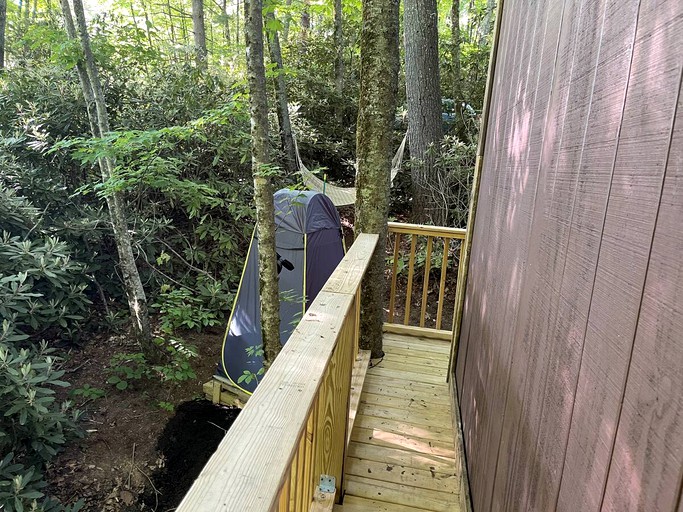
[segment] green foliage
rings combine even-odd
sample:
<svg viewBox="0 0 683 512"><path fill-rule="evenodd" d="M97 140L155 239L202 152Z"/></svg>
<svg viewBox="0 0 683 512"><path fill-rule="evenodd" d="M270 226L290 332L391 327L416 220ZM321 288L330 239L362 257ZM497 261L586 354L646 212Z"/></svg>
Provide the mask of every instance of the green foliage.
<svg viewBox="0 0 683 512"><path fill-rule="evenodd" d="M82 275L84 270L83 266L71 260L66 244L53 237L48 237L43 240L22 240L17 236L12 236L5 231L0 239L0 316L10 320L19 332L35 335L43 333L49 329L58 326L62 328L64 333L75 334L91 301L83 294L87 286Z"/></svg>
<svg viewBox="0 0 683 512"><path fill-rule="evenodd" d="M160 325L163 332L171 333L179 329L195 329L199 331L204 327L221 325L224 321L220 313L230 299L230 295L222 292L220 283L212 283L212 285L201 284L199 288L200 296L196 296L193 292L185 288L175 289L168 285L163 285L160 293L152 307L157 309L160 314Z"/></svg>
<svg viewBox="0 0 683 512"><path fill-rule="evenodd" d="M54 388L69 386L61 378L65 372L54 368L58 360L52 355L54 351L43 342L38 349L28 348L17 349L15 345L25 340L25 336L12 331L10 321L4 320L0 337L0 410L5 412L0 418L0 453L10 453L0 463L0 510L49 510L61 510L60 505L47 501L40 507L37 501L45 496L42 490L45 486L40 468L55 455L68 439L80 433L76 425L80 412L72 409L69 402L60 403L56 400Z"/></svg>
<svg viewBox="0 0 683 512"><path fill-rule="evenodd" d="M111 364L107 371L111 374L107 381L108 383L114 385L117 389L122 391L128 388L131 381L138 381L150 375L150 370L144 354L140 353L117 354L112 357Z"/></svg>
<svg viewBox="0 0 683 512"><path fill-rule="evenodd" d="M112 357L108 371L110 375L106 381L121 392L145 380L159 380L163 382L181 382L197 378L191 364L191 359L197 356L197 351L195 347L188 344L179 338L171 336L158 336L154 340L166 355L166 361L162 364L151 364L142 352L117 354Z"/></svg>
<svg viewBox="0 0 683 512"><path fill-rule="evenodd" d="M94 400L105 397L106 393L103 389L91 386L90 384L84 384L82 388L79 388L72 390L71 395L77 397L81 397L88 400Z"/></svg>
<svg viewBox="0 0 683 512"><path fill-rule="evenodd" d="M163 401L159 401L157 404L158 407L169 412L173 412L175 408L173 404L169 402Z"/></svg>

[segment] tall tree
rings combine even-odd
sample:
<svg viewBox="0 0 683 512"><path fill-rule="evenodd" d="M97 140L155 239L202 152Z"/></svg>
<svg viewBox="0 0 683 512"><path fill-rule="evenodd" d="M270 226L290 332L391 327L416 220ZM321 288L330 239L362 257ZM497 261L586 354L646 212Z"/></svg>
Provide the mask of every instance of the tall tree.
<svg viewBox="0 0 683 512"><path fill-rule="evenodd" d="M461 47L460 24L460 0L452 0L450 17L451 21L451 58L452 80L452 97L456 104L456 116L459 110L458 106L462 100L461 70L460 55Z"/></svg>
<svg viewBox="0 0 683 512"><path fill-rule="evenodd" d="M146 297L133 254L131 237L127 225L127 211L125 199L120 191L107 195L106 199L118 254L123 283L133 321L133 328L144 352L152 361L157 358L158 351L152 340ZM83 58L78 61L77 70L85 101L91 130L93 137L101 137L110 131L106 104L90 43L82 0L73 0L74 12L78 29L76 29L68 0L60 0L65 21L65 25L69 38L80 41ZM115 163L110 157L102 157L99 161L102 180L106 181L111 177Z"/></svg>
<svg viewBox="0 0 683 512"><path fill-rule="evenodd" d="M423 222L429 219L438 224L445 223L444 208L434 208L433 193L441 188L438 177L434 175L434 152L439 145L442 135L442 108L440 86L438 43L438 17L436 0L404 0L405 67L408 120L408 141L412 160L411 169L413 188L413 216L416 221Z"/></svg>
<svg viewBox="0 0 683 512"><path fill-rule="evenodd" d="M268 136L268 116L263 37L263 0L246 0L245 5L245 38L247 58L247 72L250 94L252 171L254 184L254 197L256 209L256 227L258 235L260 304L263 346L266 368L272 363L280 350L279 315L279 291L275 242L275 225L273 191L270 175L270 156Z"/></svg>
<svg viewBox="0 0 683 512"><path fill-rule="evenodd" d="M192 0L192 18L194 37L194 42L197 66L201 68L206 67L207 61L207 53L206 38L204 16L204 4L203 0Z"/></svg>
<svg viewBox="0 0 683 512"><path fill-rule="evenodd" d="M382 335L384 284L384 251L386 245L390 179L392 160L392 130L395 112L398 88L399 54L398 40L399 26L399 0L364 0L362 9L361 54L361 69L356 151L358 164L356 183L357 188L355 229L356 235L360 233L379 233L379 242L372 258L362 285L361 298L362 303L360 331L361 335L360 344L362 348L371 350L372 357L382 357Z"/></svg>
<svg viewBox="0 0 683 512"><path fill-rule="evenodd" d="M334 5L334 42L336 51L335 60L335 88L338 95L341 96L343 92L344 76L344 49L343 26L343 17L342 0L335 0Z"/></svg>
<svg viewBox="0 0 683 512"><path fill-rule="evenodd" d="M5 36L6 30L7 8L7 0L0 0L0 69L3 69L5 66Z"/></svg>
<svg viewBox="0 0 683 512"><path fill-rule="evenodd" d="M268 43L271 62L275 64L277 73L276 78L277 112L279 124L281 144L285 157L286 170L289 174L296 172L296 157L292 132L291 122L289 114L289 103L284 71L281 49L277 27L279 25L275 17L274 11L274 7L268 7L265 14L267 26Z"/></svg>
<svg viewBox="0 0 683 512"><path fill-rule="evenodd" d="M227 12L227 0L223 0L221 7L221 13L224 25L224 36L226 41L229 47L231 42L230 29L230 18Z"/></svg>

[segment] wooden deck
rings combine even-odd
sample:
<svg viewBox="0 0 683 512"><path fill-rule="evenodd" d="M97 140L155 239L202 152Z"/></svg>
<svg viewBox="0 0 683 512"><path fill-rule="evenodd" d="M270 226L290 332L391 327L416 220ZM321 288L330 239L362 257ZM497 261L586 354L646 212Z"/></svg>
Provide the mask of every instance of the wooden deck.
<svg viewBox="0 0 683 512"><path fill-rule="evenodd" d="M462 451L454 425L454 411L452 395L446 377L451 343L439 340L385 333L384 338L385 357L368 370L347 453L344 483L346 491L343 504L334 508L340 512L380 511L384 512L427 511L466 511Z"/></svg>

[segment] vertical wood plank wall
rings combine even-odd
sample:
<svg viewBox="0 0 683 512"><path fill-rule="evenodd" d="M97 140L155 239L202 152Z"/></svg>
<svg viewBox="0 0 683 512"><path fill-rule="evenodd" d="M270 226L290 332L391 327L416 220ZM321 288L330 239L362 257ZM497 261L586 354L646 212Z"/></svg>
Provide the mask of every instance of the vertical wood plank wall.
<svg viewBox="0 0 683 512"><path fill-rule="evenodd" d="M474 511L683 511L683 228L683 1L673 0L505 0L487 138L455 375L460 403Z"/></svg>

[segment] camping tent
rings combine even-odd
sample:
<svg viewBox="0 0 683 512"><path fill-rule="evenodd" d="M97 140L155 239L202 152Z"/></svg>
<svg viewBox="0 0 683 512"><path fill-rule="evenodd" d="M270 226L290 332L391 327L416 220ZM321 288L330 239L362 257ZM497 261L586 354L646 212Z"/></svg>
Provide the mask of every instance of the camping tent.
<svg viewBox="0 0 683 512"><path fill-rule="evenodd" d="M307 307L316 296L343 257L344 252L339 214L329 198L317 192L284 189L275 193L274 198L276 225L276 249L279 257L280 323L281 344L286 342ZM262 344L260 312L258 253L258 236L255 230L249 249L241 279L224 339L221 362L218 367L218 376L229 380L232 385L248 393L253 392L260 377L258 373L263 365L263 357L258 353Z"/></svg>

